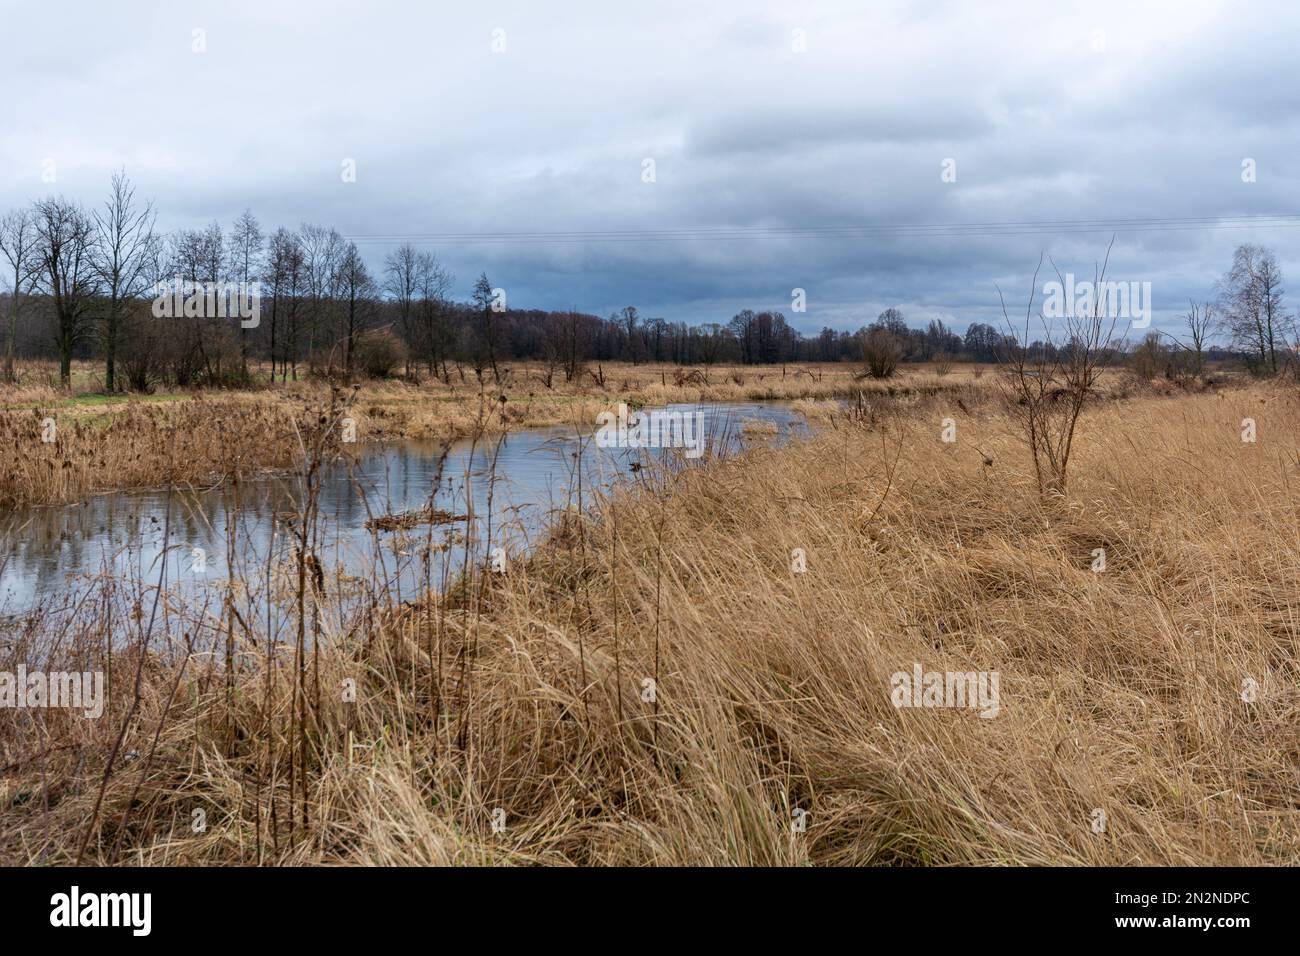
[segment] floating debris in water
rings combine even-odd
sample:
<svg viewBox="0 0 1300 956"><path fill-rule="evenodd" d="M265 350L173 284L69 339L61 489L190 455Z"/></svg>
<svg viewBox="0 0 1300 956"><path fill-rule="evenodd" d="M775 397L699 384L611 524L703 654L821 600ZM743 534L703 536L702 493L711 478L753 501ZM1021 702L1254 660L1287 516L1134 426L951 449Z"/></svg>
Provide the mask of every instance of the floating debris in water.
<svg viewBox="0 0 1300 956"><path fill-rule="evenodd" d="M392 531L408 529L427 524L448 524L466 521L468 515L457 515L444 510L427 506L423 508L389 514L369 519L364 523L367 530Z"/></svg>

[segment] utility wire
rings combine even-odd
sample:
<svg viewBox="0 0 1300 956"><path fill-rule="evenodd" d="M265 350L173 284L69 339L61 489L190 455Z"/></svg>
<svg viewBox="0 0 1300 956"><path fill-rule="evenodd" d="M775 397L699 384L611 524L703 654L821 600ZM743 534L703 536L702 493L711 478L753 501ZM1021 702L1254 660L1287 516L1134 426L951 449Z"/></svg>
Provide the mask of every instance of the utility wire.
<svg viewBox="0 0 1300 956"><path fill-rule="evenodd" d="M749 226L627 230L533 231L357 234L344 237L359 244L520 243L564 244L569 243L711 241L735 241L777 239L805 239L908 238L941 239L1036 235L1135 232L1167 232L1262 228L1292 228L1300 226L1300 215L1275 214L1234 216L1007 221L1003 222L808 226Z"/></svg>

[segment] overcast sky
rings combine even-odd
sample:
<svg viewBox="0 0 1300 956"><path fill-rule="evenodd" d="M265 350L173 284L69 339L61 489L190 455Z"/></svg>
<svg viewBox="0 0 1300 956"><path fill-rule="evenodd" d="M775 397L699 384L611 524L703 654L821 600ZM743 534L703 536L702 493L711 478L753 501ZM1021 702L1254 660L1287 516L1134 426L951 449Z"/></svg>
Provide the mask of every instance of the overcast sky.
<svg viewBox="0 0 1300 956"><path fill-rule="evenodd" d="M142 193L156 200L165 229L229 222L247 206L268 226L320 222L348 235L668 230L670 240L430 244L454 275L457 297L465 297L482 269L516 307L577 308L603 314L629 304L674 321L725 321L743 307L782 309L799 329L856 328L888 306L900 306L914 326L939 317L958 329L998 316L997 284L1020 303L1041 252L1080 276L1090 275L1111 235L1072 232L1008 236L684 239L682 230L1294 214L1300 174L1297 73L1300 3L970 3L552 2L214 2L14 3L2 0L0 209L52 193L100 203L112 170L123 165ZM1295 229L1251 227L1122 233L1111 256L1111 278L1151 282L1158 326L1173 328L1189 297L1206 297L1242 240L1275 247L1286 276L1300 276L1300 240ZM392 244L361 243L376 269ZM791 311L791 289L806 289L807 313ZM343 160L355 160L356 182L343 182ZM1244 159L1254 160L1256 182L1243 182ZM942 181L946 159L955 161L955 182Z"/></svg>

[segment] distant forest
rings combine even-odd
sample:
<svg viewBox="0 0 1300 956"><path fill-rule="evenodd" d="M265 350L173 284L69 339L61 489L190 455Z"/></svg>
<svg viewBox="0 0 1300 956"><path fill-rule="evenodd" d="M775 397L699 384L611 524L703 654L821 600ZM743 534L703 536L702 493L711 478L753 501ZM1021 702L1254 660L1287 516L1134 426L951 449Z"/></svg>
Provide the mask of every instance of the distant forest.
<svg viewBox="0 0 1300 956"><path fill-rule="evenodd" d="M357 247L332 228L308 224L268 232L250 211L226 228L215 221L204 229L159 233L153 204L139 199L124 174L113 175L108 199L97 209L52 196L0 218L0 374L12 381L17 360L57 359L66 385L73 360L100 360L106 390L152 390L157 384L235 386L248 381L250 364L270 365L273 377L288 380L310 375L401 374L451 379L494 374L498 363L529 358L571 379L586 362L664 362L685 365L863 361L886 340L891 361L995 361L1014 342L989 324L974 323L960 336L935 319L923 329L911 328L900 310L890 308L855 333L827 328L805 337L778 311L741 310L727 321L694 325L641 315L634 305L608 316L503 307L487 274L478 276L470 302L450 298L453 278L434 255L405 244L371 266ZM155 284L179 278L196 283L260 283L260 322L251 329L230 318L156 318L152 313ZM1261 358L1272 358L1276 347L1271 336L1259 339ZM1205 358L1227 357L1230 353L1206 347ZM1033 343L1031 350L1055 350L1052 344Z"/></svg>

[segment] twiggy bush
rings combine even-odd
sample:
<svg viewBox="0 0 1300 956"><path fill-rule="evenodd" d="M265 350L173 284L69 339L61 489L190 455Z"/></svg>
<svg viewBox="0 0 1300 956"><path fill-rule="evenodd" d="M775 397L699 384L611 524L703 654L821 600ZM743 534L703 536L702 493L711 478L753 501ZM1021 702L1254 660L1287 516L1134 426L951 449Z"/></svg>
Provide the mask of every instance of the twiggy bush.
<svg viewBox="0 0 1300 956"><path fill-rule="evenodd" d="M1003 388L1029 448L1040 495L1064 496L1079 417L1095 392L1099 378L1111 354L1116 319L1103 314L1104 296L1094 296L1092 312L1077 316L1072 306L1066 310L1062 329L1054 330L1039 311L1042 335L1036 347L1032 346L1034 307L1041 259L1032 281L1023 328L1013 326L1002 299L1003 316L1011 332L1001 364ZM1103 283L1107 264L1103 263L1094 275L1094 289Z"/></svg>
<svg viewBox="0 0 1300 956"><path fill-rule="evenodd" d="M876 379L890 378L896 372L902 353L902 348L896 336L886 329L874 328L867 332L863 341L862 352L867 374Z"/></svg>

